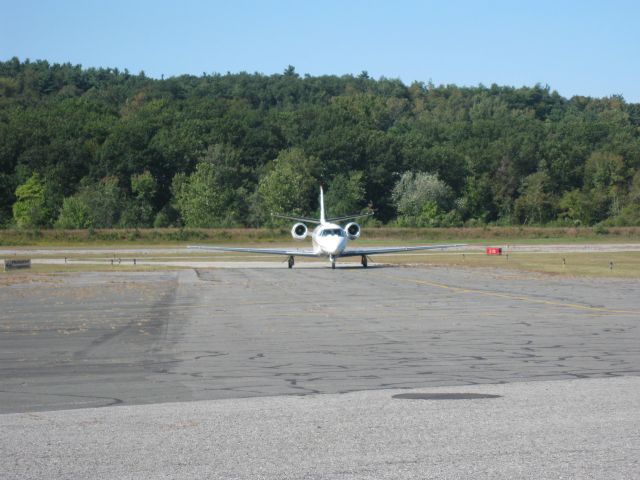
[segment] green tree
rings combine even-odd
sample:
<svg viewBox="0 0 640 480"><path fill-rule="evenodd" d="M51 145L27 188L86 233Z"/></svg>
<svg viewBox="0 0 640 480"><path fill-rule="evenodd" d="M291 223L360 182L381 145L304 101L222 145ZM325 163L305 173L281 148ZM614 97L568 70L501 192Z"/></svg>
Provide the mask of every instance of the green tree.
<svg viewBox="0 0 640 480"><path fill-rule="evenodd" d="M240 188L233 188L239 183L240 175L238 171L240 167L237 152L232 148L222 145L217 145L209 148L190 176L180 173L173 178L172 191L174 198L174 205L187 227L209 227L237 225L246 212L246 196Z"/></svg>
<svg viewBox="0 0 640 480"><path fill-rule="evenodd" d="M155 179L149 171L145 171L140 174L135 174L131 176L131 188L133 197L127 200L120 219L120 224L125 227L151 227L154 220L154 210L153 203L157 189L157 183Z"/></svg>
<svg viewBox="0 0 640 480"><path fill-rule="evenodd" d="M608 215L615 216L620 212L624 195L625 167L624 162L621 156L607 152L594 152L587 160L585 167L585 173L584 190L589 192L590 196L599 203L600 208L600 212L596 221L604 220Z"/></svg>
<svg viewBox="0 0 640 480"><path fill-rule="evenodd" d="M624 202L624 206L612 217L609 223L616 226L636 226L640 225L640 170L634 174Z"/></svg>
<svg viewBox="0 0 640 480"><path fill-rule="evenodd" d="M468 222L495 223L563 221L573 222L634 221L633 179L640 168L640 104L626 103L622 97L594 98L576 96L568 99L540 85L518 88L499 86L462 87L415 82L410 87L395 79L347 75L300 76L292 66L278 74L218 74L155 79L112 68L93 68L13 58L0 63L0 226L12 224L16 189L38 171L46 202L36 223L47 227L64 204L64 198L76 197L89 207L94 226L126 225L178 225L171 185L181 172L188 184L199 162L212 163L217 192L226 192L218 213L204 223L261 225L268 217L269 210L296 209L312 213L317 207L317 181L307 193L295 192L302 204L288 204L274 193L285 187L265 184L276 165L273 160L287 149L315 161L310 178L328 181L327 195L335 212L353 206L336 204L332 195L356 172L362 172L362 183L368 199L375 201L378 219L391 222L399 212L392 195L398 172L434 172L450 188L457 207L436 201L437 213L428 202L412 210L412 223L458 224L461 218ZM155 196L141 195L132 177L148 171L157 184ZM545 171L549 178L540 184L538 171ZM118 185L98 180L103 178L118 178ZM555 199L561 199L562 207L556 210Z"/></svg>
<svg viewBox="0 0 640 480"><path fill-rule="evenodd" d="M58 218L55 223L55 228L70 229L85 229L93 227L94 221L90 208L84 200L79 196L71 196L64 199Z"/></svg>
<svg viewBox="0 0 640 480"><path fill-rule="evenodd" d="M87 186L82 188L81 193L82 197L89 207L94 221L94 228L111 228L117 225L122 211L123 199L123 192L119 185L119 181L117 177L105 177L96 184Z"/></svg>
<svg viewBox="0 0 640 480"><path fill-rule="evenodd" d="M451 205L453 191L444 181L440 180L437 174L421 172L416 173L410 172L405 172L396 183L393 189L392 196L398 212L403 215L410 216L420 216L426 204L433 203L439 210L446 211Z"/></svg>
<svg viewBox="0 0 640 480"><path fill-rule="evenodd" d="M212 227L225 225L227 212L225 207L228 202L227 196L228 192L219 185L215 168L212 164L203 162L197 165L194 173L189 176L182 174L177 174L173 181L172 188L176 208L180 213L185 225L189 227Z"/></svg>
<svg viewBox="0 0 640 480"><path fill-rule="evenodd" d="M44 226L47 219L47 215L45 197L45 189L38 174L34 173L25 183L17 187L15 193L16 201L13 205L13 217L16 224L19 228L30 228Z"/></svg>
<svg viewBox="0 0 640 480"><path fill-rule="evenodd" d="M316 158L306 156L301 149L290 149L281 152L272 163L271 168L259 181L257 190L258 196L256 200L260 205L262 220L268 223L282 223L274 219L269 218L269 213L281 213L295 215L307 215L314 211L317 205L316 201L319 183L317 179L319 164Z"/></svg>
<svg viewBox="0 0 640 480"><path fill-rule="evenodd" d="M560 200L558 205L560 212L560 219L570 222L577 226L582 225L588 225L592 224L595 215L594 204L590 196L575 188L574 190L564 193Z"/></svg>
<svg viewBox="0 0 640 480"><path fill-rule="evenodd" d="M550 191L551 185L551 179L546 171L539 171L526 177L522 182L520 189L520 195L515 203L515 212L519 220L524 224L538 224L546 222L554 217L555 200L553 195Z"/></svg>
<svg viewBox="0 0 640 480"><path fill-rule="evenodd" d="M124 204L124 196L116 177L106 177L94 183L84 178L78 193L64 199L55 226L59 228L112 228L118 225Z"/></svg>
<svg viewBox="0 0 640 480"><path fill-rule="evenodd" d="M413 220L415 226L420 227L434 227L441 226L442 216L440 209L435 201L428 201L423 205L421 210L417 216Z"/></svg>
<svg viewBox="0 0 640 480"><path fill-rule="evenodd" d="M0 228L8 226L12 220L12 202L11 200L15 193L14 175L10 175L0 172Z"/></svg>
<svg viewBox="0 0 640 480"><path fill-rule="evenodd" d="M156 193L157 187L157 183L155 179L147 169L143 173L131 175L131 189L136 199L147 203L151 204Z"/></svg>
<svg viewBox="0 0 640 480"><path fill-rule="evenodd" d="M624 179L624 162L621 156L607 152L598 151L590 155L585 164L585 188L593 188L605 190L621 183Z"/></svg>
<svg viewBox="0 0 640 480"><path fill-rule="evenodd" d="M457 206L464 218L485 223L495 218L492 191L492 180L488 174L483 174L479 175L470 175L466 177L463 195L457 201Z"/></svg>
<svg viewBox="0 0 640 480"><path fill-rule="evenodd" d="M640 202L634 202L636 203L631 203L622 208L619 214L614 217L608 222L615 226L636 226L640 225Z"/></svg>
<svg viewBox="0 0 640 480"><path fill-rule="evenodd" d="M627 201L630 204L635 204L640 205L640 171L637 171L633 177L629 191Z"/></svg>
<svg viewBox="0 0 640 480"><path fill-rule="evenodd" d="M411 172L405 172L396 183L393 189L392 196L399 215L398 222L400 226L411 226L430 227L443 225L444 214L449 210L452 204L453 193L450 187L435 174L422 172L415 173Z"/></svg>
<svg viewBox="0 0 640 480"><path fill-rule="evenodd" d="M348 175L338 175L332 181L325 195L325 205L327 209L327 214L334 217L347 214L358 213L365 207L365 191L363 179L363 172L359 171L355 171Z"/></svg>

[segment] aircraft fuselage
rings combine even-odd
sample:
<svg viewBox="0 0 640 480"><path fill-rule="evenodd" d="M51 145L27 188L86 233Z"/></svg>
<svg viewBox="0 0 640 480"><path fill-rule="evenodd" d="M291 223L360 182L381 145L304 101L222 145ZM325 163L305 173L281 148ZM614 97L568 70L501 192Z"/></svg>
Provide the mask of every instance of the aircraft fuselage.
<svg viewBox="0 0 640 480"><path fill-rule="evenodd" d="M316 227L312 234L312 238L313 250L317 255L326 257L335 258L340 256L347 246L348 238L347 234L344 228L336 224L330 223L324 223Z"/></svg>

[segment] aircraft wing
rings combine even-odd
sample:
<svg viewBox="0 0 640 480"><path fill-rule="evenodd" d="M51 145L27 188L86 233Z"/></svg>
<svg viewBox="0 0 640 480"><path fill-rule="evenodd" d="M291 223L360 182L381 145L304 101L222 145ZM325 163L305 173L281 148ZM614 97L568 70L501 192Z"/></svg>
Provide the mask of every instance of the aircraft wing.
<svg viewBox="0 0 640 480"><path fill-rule="evenodd" d="M202 246L189 246L186 248L213 251L234 252L243 253L272 254L274 255L289 256L316 257L320 256L311 250L291 249L252 248L232 247Z"/></svg>
<svg viewBox="0 0 640 480"><path fill-rule="evenodd" d="M445 244L443 245L415 246L405 247L373 247L369 248L347 249L339 256L343 257L382 254L413 251L452 248L465 246L468 244Z"/></svg>

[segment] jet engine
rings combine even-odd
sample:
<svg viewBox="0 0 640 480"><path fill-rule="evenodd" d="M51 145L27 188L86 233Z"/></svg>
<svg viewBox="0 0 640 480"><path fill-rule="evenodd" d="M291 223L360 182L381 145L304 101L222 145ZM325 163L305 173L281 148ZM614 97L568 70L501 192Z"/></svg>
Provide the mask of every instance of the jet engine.
<svg viewBox="0 0 640 480"><path fill-rule="evenodd" d="M345 226L345 230L350 241L351 240L355 240L359 238L361 229L359 225L355 222L351 222Z"/></svg>
<svg viewBox="0 0 640 480"><path fill-rule="evenodd" d="M293 238L297 240L301 240L305 239L308 233L308 230L306 225L302 223L296 223L292 228L291 233Z"/></svg>

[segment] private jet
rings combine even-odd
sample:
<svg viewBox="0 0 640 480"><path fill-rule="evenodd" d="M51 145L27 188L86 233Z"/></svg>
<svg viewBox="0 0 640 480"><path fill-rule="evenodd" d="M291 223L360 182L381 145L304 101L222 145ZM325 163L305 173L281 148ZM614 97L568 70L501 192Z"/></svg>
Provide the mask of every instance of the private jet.
<svg viewBox="0 0 640 480"><path fill-rule="evenodd" d="M288 257L288 267L293 268L296 256L305 257L328 258L332 269L336 269L336 262L338 258L349 257L361 257L361 263L364 268L368 267L368 260L371 255L426 250L451 248L464 246L466 244L454 244L419 246L395 247L379 247L346 249L348 241L354 241L360 237L361 229L360 225L353 221L357 218L373 215L373 213L360 213L331 218L326 218L324 205L323 190L320 186L320 218L316 219L304 217L296 217L277 214L271 214L275 217L291 220L298 222L293 225L291 232L292 237L296 240L304 240L309 234L309 230L306 224L317 224L311 235L313 249L283 249L261 248L246 248L198 245L187 248L214 251L270 254ZM338 224L349 221L344 227Z"/></svg>

